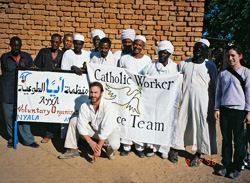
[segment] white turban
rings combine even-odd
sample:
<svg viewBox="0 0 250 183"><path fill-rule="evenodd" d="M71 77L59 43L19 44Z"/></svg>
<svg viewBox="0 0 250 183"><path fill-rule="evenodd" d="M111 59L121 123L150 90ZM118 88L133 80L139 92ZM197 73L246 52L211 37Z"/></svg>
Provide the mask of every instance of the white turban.
<svg viewBox="0 0 250 183"><path fill-rule="evenodd" d="M84 36L80 34L75 34L74 37L74 41L77 40L85 42L84 41Z"/></svg>
<svg viewBox="0 0 250 183"><path fill-rule="evenodd" d="M141 35L137 35L134 40L142 40L145 44L146 42L146 38L145 37Z"/></svg>
<svg viewBox="0 0 250 183"><path fill-rule="evenodd" d="M170 41L160 41L157 46L156 54L158 54L160 51L165 50L169 52L171 54L173 54L174 50L174 47Z"/></svg>
<svg viewBox="0 0 250 183"><path fill-rule="evenodd" d="M130 40L134 41L135 37L135 30L133 29L126 29L122 31L121 38L122 40L126 39L130 39Z"/></svg>
<svg viewBox="0 0 250 183"><path fill-rule="evenodd" d="M207 46L209 47L210 46L210 42L206 39L200 39L196 42L198 43L199 42L203 43Z"/></svg>
<svg viewBox="0 0 250 183"><path fill-rule="evenodd" d="M96 29L91 32L91 36L92 40L95 36L97 36L101 39L105 37L105 33L101 30L100 29Z"/></svg>

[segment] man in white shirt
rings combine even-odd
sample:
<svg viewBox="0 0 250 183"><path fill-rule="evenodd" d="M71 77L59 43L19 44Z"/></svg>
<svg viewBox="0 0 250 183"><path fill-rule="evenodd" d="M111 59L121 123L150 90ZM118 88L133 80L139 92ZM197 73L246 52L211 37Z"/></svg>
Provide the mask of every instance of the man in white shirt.
<svg viewBox="0 0 250 183"><path fill-rule="evenodd" d="M134 41L133 44L133 51L131 55L125 55L121 57L120 62L120 67L125 68L135 73L139 73L145 66L151 63L151 61L150 57L142 53L143 49L144 50L146 42L146 38L144 36L140 35L136 36Z"/></svg>
<svg viewBox="0 0 250 183"><path fill-rule="evenodd" d="M177 66L178 65L169 58L172 53L173 55L174 49L174 47L170 41L162 41L158 43L156 52L158 55L158 59L153 63L151 63L144 68L139 74L152 76L169 74L177 73L178 71ZM168 158L168 153L170 149L170 147L169 146L165 146L154 144L147 144L147 148L148 146L150 149L150 151L145 155L149 157L154 156L155 152L159 152L163 155L160 156L164 159Z"/></svg>
<svg viewBox="0 0 250 183"><path fill-rule="evenodd" d="M91 37L94 47L94 49L91 49L90 52L90 59L97 53L100 51L99 48L99 44L101 39L105 37L105 34L102 30L98 29L94 29L91 33Z"/></svg>
<svg viewBox="0 0 250 183"><path fill-rule="evenodd" d="M89 54L90 53L82 49L84 44L84 36L79 34L75 34L73 44L74 42L74 49L67 50L64 54L62 60L61 69L64 70L73 70L76 74L81 75L84 69L84 63L88 63L90 59Z"/></svg>
<svg viewBox="0 0 250 183"><path fill-rule="evenodd" d="M114 66L116 67L117 65L117 63L115 59L113 54L110 51L111 46L111 42L109 38L103 37L105 38L102 38L99 44L99 49L100 51L95 53L91 59L90 58L90 63L94 63L98 64Z"/></svg>
<svg viewBox="0 0 250 183"><path fill-rule="evenodd" d="M199 167L201 154L209 155L217 153L215 119L213 113L215 98L215 93L217 73L217 69L215 64L211 61L207 60L205 56L210 44L207 39L199 39L195 44L193 48L193 57L181 62L179 66L180 71L183 75L182 96L176 131L175 149L184 150L186 145L192 145L192 150L196 152L193 159L188 164L192 167ZM169 160L175 164L178 160L177 152L173 149L169 152Z"/></svg>
<svg viewBox="0 0 250 183"><path fill-rule="evenodd" d="M135 73L139 73L144 67L151 63L151 59L146 54L145 56L142 52L145 47L146 42L146 38L143 36L140 35L136 36L134 41L133 44L133 51L131 55L125 55L121 57L120 62L121 65L120 66L131 71ZM144 150L144 148L145 144L141 142L134 142L130 140L124 139L121 138L121 142L123 145L123 149L121 153L121 156L126 156L128 155L130 150L131 150L131 145L135 144L135 147L137 155L141 158L145 157Z"/></svg>
<svg viewBox="0 0 250 183"><path fill-rule="evenodd" d="M170 55L172 55L174 51L174 47L170 41L162 41L158 43L157 47L156 54L158 54L158 59L153 63L151 63L145 67L141 72L140 70L140 74L145 75L151 75L149 76L156 75L169 74L178 72L177 64L170 59Z"/></svg>
<svg viewBox="0 0 250 183"><path fill-rule="evenodd" d="M118 64L118 68L120 65L120 59L123 55L130 54L131 54L133 50L132 49L133 42L135 38L135 33L134 29L127 29L123 30L121 35L122 45L123 46L122 50L119 50L114 53L115 58Z"/></svg>
<svg viewBox="0 0 250 183"><path fill-rule="evenodd" d="M67 151L63 154L58 157L60 159L66 159L79 156L78 148L77 144L78 138L79 134L81 138L85 139L93 151L94 152L93 159L95 161L100 157L102 148L106 143L106 149L107 157L112 160L115 156L114 151L118 149L120 145L120 137L118 127L115 116L116 110L111 103L103 98L103 86L98 82L90 83L89 97L90 101L83 103L79 111L79 115L77 121L74 125L74 128L70 128L67 134L65 144ZM95 138L97 142L93 140Z"/></svg>

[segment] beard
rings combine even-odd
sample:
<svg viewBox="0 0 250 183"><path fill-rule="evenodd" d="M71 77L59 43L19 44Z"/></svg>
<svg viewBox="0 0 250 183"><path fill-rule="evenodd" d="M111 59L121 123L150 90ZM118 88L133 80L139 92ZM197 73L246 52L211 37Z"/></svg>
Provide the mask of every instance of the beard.
<svg viewBox="0 0 250 183"><path fill-rule="evenodd" d="M96 103L96 102L100 101L101 97L101 96L97 97L90 97L90 100L92 104Z"/></svg>

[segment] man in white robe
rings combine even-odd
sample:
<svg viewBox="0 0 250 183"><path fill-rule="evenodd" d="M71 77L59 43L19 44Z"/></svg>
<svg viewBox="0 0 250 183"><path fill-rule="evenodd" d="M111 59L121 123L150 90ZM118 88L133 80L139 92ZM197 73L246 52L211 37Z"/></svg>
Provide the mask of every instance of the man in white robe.
<svg viewBox="0 0 250 183"><path fill-rule="evenodd" d="M145 47L146 39L144 36L139 35L137 36L136 36L134 41L133 44L133 50L132 54L122 56L120 60L120 66L129 70L135 73L139 73L144 67L151 63L151 59L146 54L145 56L142 52ZM141 142L134 142L130 140L121 138L121 142L123 145L123 149L121 153L121 156L127 156L129 153L131 149L131 145L135 144L135 147L137 155L141 158L145 157L144 150L144 148L145 144Z"/></svg>
<svg viewBox="0 0 250 183"><path fill-rule="evenodd" d="M116 67L117 65L117 64L116 60L114 56L110 51L111 46L111 42L109 38L103 37L105 38L102 38L99 44L99 52L95 52L95 53L90 60L90 63L102 64L103 65L108 65Z"/></svg>
<svg viewBox="0 0 250 183"><path fill-rule="evenodd" d="M144 69L140 71L140 74L144 75L148 75L150 76L155 75L159 75L177 73L178 71L177 64L170 59L170 55L172 55L174 51L174 47L170 41L160 41L157 46L156 54L158 54L158 59L153 63L151 63L144 68Z"/></svg>
<svg viewBox="0 0 250 183"><path fill-rule="evenodd" d="M71 70L75 72L76 74L81 75L86 68L85 64L89 62L90 60L89 52L82 49L84 44L84 36L80 34L75 34L73 38L74 49L69 49L65 51L62 58L61 69L64 70ZM61 124L61 138L65 138L66 132L67 134L68 127L71 128L71 125L65 124ZM70 123L74 123L75 122L71 122L76 120L76 117L74 117L70 119Z"/></svg>
<svg viewBox="0 0 250 183"><path fill-rule="evenodd" d="M63 55L61 67L62 70L73 70L76 74L81 75L84 69L84 63L88 63L90 61L89 56L89 52L86 51L82 49L84 44L84 36L79 34L75 34L73 44L74 42L74 48L72 49L67 50Z"/></svg>
<svg viewBox="0 0 250 183"><path fill-rule="evenodd" d="M132 45L135 38L135 30L133 29L126 29L124 30L123 30L121 35L122 45L123 46L122 50L119 50L114 53L115 58L117 61L119 67L120 65L120 58L124 55L131 54L133 50L132 49Z"/></svg>
<svg viewBox="0 0 250 183"><path fill-rule="evenodd" d="M173 55L174 49L174 47L170 41L162 41L158 43L156 52L158 55L158 59L153 63L151 63L144 68L139 74L153 76L161 75L178 73L177 64L174 62L169 58L172 53ZM159 152L161 153L161 157L164 159L168 158L168 153L170 149L170 147L168 146L159 145L155 144L148 144L146 145L150 148L150 152L149 152L145 155L149 157L154 156L155 152Z"/></svg>
<svg viewBox="0 0 250 183"><path fill-rule="evenodd" d="M209 41L205 39L201 39L195 43L193 50L193 58L180 62L179 69L182 74L183 72L184 81L183 79L182 93L182 97L178 120L177 124L175 149L184 150L186 145L192 145L192 150L197 152L192 160L191 159L190 166L195 167L199 166L201 154L209 155L212 153L217 153L216 138L215 119L212 114L212 110L214 107L215 87L216 87L217 70L216 66L213 62L206 59L205 54L208 49L210 45ZM170 161L176 163L178 160L177 153L174 149L170 152L169 157Z"/></svg>
<svg viewBox="0 0 250 183"><path fill-rule="evenodd" d="M100 51L99 48L99 44L101 39L105 37L105 34L102 30L98 29L93 29L95 30L91 31L91 37L94 47L94 48L90 50L90 59L97 53Z"/></svg>
<svg viewBox="0 0 250 183"><path fill-rule="evenodd" d="M143 49L144 50L146 42L146 38L143 36L140 35L136 36L134 41L133 44L133 51L131 55L130 54L122 56L120 60L120 67L125 68L135 73L139 73L144 67L152 62L150 57L142 53Z"/></svg>

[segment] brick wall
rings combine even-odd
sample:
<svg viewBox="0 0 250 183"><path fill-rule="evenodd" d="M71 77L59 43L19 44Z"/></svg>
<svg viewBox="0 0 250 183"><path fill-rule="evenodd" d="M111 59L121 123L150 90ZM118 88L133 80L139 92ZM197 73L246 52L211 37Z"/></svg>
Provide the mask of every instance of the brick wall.
<svg viewBox="0 0 250 183"><path fill-rule="evenodd" d="M205 0L109 0L70 0L66 1L44 0L0 0L0 55L9 50L9 38L13 36L19 36L23 41L23 45L22 50L28 52L34 59L40 48L50 46L50 36L54 33L58 33L62 35L69 32L74 33L80 33L84 35L85 39L84 49L89 51L92 46L90 36L90 32L94 29L102 29L111 40L113 52L121 48L121 44L120 35L123 29L131 28L135 29L136 34L141 34L145 36L147 40L145 53L149 55L153 60L156 57L155 52L156 47L155 42L162 40L168 40L172 42L175 47L175 51L172 59L177 62L192 56L192 47L202 34L203 19L204 13L204 6Z"/></svg>

